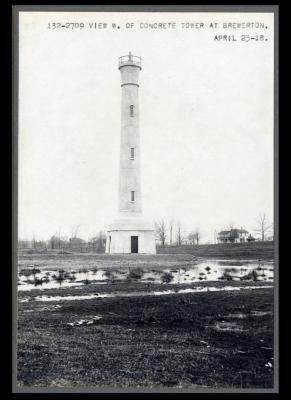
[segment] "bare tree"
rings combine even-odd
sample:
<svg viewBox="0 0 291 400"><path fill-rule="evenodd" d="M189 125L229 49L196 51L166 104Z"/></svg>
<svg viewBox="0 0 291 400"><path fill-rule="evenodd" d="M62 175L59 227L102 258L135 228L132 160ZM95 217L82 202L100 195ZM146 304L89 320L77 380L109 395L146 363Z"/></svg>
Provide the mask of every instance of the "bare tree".
<svg viewBox="0 0 291 400"><path fill-rule="evenodd" d="M170 238L170 244L171 246L173 242L172 238L173 240L173 235L174 221L172 218L169 222L169 226Z"/></svg>
<svg viewBox="0 0 291 400"><path fill-rule="evenodd" d="M98 243L97 248L98 248L98 252L100 252L104 251L105 243L106 245L106 235L104 231L100 230L99 233L98 239Z"/></svg>
<svg viewBox="0 0 291 400"><path fill-rule="evenodd" d="M78 225L74 227L71 230L71 238L69 240L69 246L71 249L72 244L74 244L76 237L77 239L77 234L80 227L80 225Z"/></svg>
<svg viewBox="0 0 291 400"><path fill-rule="evenodd" d="M56 249L57 245L57 238L54 234L50 239L50 243L51 249Z"/></svg>
<svg viewBox="0 0 291 400"><path fill-rule="evenodd" d="M35 233L33 233L32 246L34 250L36 248L36 244Z"/></svg>
<svg viewBox="0 0 291 400"><path fill-rule="evenodd" d="M71 231L71 236L72 238L76 238L77 236L78 231L80 227L80 225L78 225L74 227Z"/></svg>
<svg viewBox="0 0 291 400"><path fill-rule="evenodd" d="M267 235L271 230L273 227L273 225L268 222L267 217L265 213L259 215L259 218L257 222L257 227L255 230L255 232L259 233L261 237L261 240L264 241L266 237L266 233Z"/></svg>
<svg viewBox="0 0 291 400"><path fill-rule="evenodd" d="M80 226L81 225L78 225L76 226L71 229L71 239L73 239L73 240L77 238L77 234L79 230Z"/></svg>
<svg viewBox="0 0 291 400"><path fill-rule="evenodd" d="M199 245L200 237L201 239L201 234L199 228L196 228L193 232L192 230L188 236L188 238L191 244L194 245L196 244Z"/></svg>
<svg viewBox="0 0 291 400"><path fill-rule="evenodd" d="M188 238L188 239L190 243L190 245L191 243L194 247L196 239L195 232L193 232L193 231L189 233Z"/></svg>
<svg viewBox="0 0 291 400"><path fill-rule="evenodd" d="M176 239L176 241L178 246L181 246L182 242L181 224L179 221L177 224Z"/></svg>
<svg viewBox="0 0 291 400"><path fill-rule="evenodd" d="M201 237L201 233L199 228L196 228L194 232L195 236L195 239L198 246L199 244L199 242Z"/></svg>
<svg viewBox="0 0 291 400"><path fill-rule="evenodd" d="M165 224L163 219L160 220L155 223L156 228L156 232L161 243L163 248L165 245L166 237L166 233Z"/></svg>
<svg viewBox="0 0 291 400"><path fill-rule="evenodd" d="M61 227L59 227L59 229L56 235L57 237L58 247L60 250L61 246Z"/></svg>

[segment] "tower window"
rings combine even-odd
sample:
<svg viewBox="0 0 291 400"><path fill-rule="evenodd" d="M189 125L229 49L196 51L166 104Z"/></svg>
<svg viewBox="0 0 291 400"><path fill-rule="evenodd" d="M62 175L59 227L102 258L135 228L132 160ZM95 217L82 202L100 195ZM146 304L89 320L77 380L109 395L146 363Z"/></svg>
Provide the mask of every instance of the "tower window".
<svg viewBox="0 0 291 400"><path fill-rule="evenodd" d="M134 115L134 105L130 105L130 116L133 117Z"/></svg>
<svg viewBox="0 0 291 400"><path fill-rule="evenodd" d="M134 202L135 200L135 192L133 191L131 191L131 202Z"/></svg>
<svg viewBox="0 0 291 400"><path fill-rule="evenodd" d="M134 159L135 154L134 156L134 150L136 149L132 148L129 150L131 150L130 154L131 160L135 160Z"/></svg>

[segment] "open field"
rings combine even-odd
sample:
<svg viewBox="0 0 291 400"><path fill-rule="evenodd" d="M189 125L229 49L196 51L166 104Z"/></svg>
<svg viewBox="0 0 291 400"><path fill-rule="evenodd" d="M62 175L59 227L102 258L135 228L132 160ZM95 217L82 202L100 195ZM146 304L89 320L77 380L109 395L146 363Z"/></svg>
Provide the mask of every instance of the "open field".
<svg viewBox="0 0 291 400"><path fill-rule="evenodd" d="M77 253L63 252L59 250L51 250L43 251L25 250L19 252L18 263L19 267L28 267L33 264L39 268L46 267L57 269L59 268L70 269L85 267L91 268L95 267L100 268L140 267L145 268L172 268L170 267L193 265L200 258L235 259L240 260L273 260L274 256L274 242L254 242L250 243L189 246L157 248L158 255L142 255L136 254L122 255L87 253Z"/></svg>
<svg viewBox="0 0 291 400"><path fill-rule="evenodd" d="M128 298L116 297L74 301L52 301L48 303L35 300L19 303L18 349L18 380L20 385L47 386L97 386L140 387L171 386L196 387L272 387L273 371L273 345L272 341L273 321L273 290L262 288L260 289L239 291L178 294L155 296L139 296ZM50 290L50 295L74 295L77 289ZM130 283L126 289L130 291L150 290L148 286L140 288L138 283ZM98 288L99 294L103 290L114 292L122 289L119 284ZM89 285L80 291L84 294L94 290L94 285Z"/></svg>
<svg viewBox="0 0 291 400"><path fill-rule="evenodd" d="M49 268L56 269L60 268L69 269L75 269L84 267L91 268L118 268L138 267L147 268L167 268L186 265L191 265L197 260L194 256L186 254L184 255L169 255L165 254L155 255L136 255L132 254L126 255L97 254L91 253L69 253L55 252L47 251L49 252L35 253L19 253L18 264L19 268L28 267L31 265L36 266L39 268Z"/></svg>
<svg viewBox="0 0 291 400"><path fill-rule="evenodd" d="M262 264L266 274L271 272L272 264L267 256L265 263L259 262L257 269L263 281L257 279L245 280L242 276L237 282L227 275L224 280L212 281L211 274L213 269L237 268L247 275L249 266L246 259L233 256L239 260L234 264L229 260L208 270L203 263L203 272L198 273L196 280L179 281L143 280L144 275L162 276L178 269L187 278L203 259L191 254L159 254L155 256L127 255L128 256L83 253L79 254L62 254L55 252L30 254L25 252L19 254L19 271L23 279L30 279L33 268L39 269L44 276L49 271L56 275L62 268L70 277L74 271L87 270L85 275L104 274L105 281L92 281L77 283L75 287L67 287L60 283L49 289L39 286L33 286L32 290L18 292L18 357L17 378L19 386L70 387L134 387L233 388L273 388L273 282L268 274L263 277ZM123 281L114 271L124 276Z"/></svg>
<svg viewBox="0 0 291 400"><path fill-rule="evenodd" d="M178 247L174 246L158 247L158 254L187 254L192 255L196 257L219 258L246 259L274 259L274 241L259 241L257 242L233 243L221 244L197 245L193 246L189 245L185 245Z"/></svg>

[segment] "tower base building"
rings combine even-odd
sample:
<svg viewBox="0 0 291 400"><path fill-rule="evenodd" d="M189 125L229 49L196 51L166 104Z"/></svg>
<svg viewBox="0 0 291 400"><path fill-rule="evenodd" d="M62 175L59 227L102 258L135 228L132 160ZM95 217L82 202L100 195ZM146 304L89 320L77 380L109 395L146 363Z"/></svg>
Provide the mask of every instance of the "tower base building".
<svg viewBox="0 0 291 400"><path fill-rule="evenodd" d="M115 254L113 253L127 254L131 253L148 254L156 254L155 231L152 224L140 218L140 219L135 218L133 219L127 218L129 219L118 219L111 224L108 228L107 234L106 253Z"/></svg>

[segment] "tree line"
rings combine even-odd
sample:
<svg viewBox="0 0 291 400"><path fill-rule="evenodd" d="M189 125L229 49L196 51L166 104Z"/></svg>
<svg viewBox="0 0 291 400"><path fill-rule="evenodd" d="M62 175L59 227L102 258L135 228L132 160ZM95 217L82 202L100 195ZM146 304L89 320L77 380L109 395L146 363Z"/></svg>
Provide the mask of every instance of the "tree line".
<svg viewBox="0 0 291 400"><path fill-rule="evenodd" d="M26 240L18 239L18 249L29 249L42 250L49 249L63 251L93 252L104 253L105 249L106 241L106 235L104 231L99 231L97 235L85 240L77 236L77 230L75 230L74 234L69 238L61 236L59 232L54 234L47 240L37 240L34 235L32 240Z"/></svg>
<svg viewBox="0 0 291 400"><path fill-rule="evenodd" d="M167 222L163 219L161 219L155 222L156 237L162 247L168 245L173 246L171 245L179 246L187 244L194 245L199 245L202 235L201 228L197 227L192 230L187 234L183 233L181 223L182 222L171 219ZM266 213L261 213L256 221L256 226L252 230L256 235L258 240L263 241L268 240L268 237L273 235L273 224L269 222ZM232 221L228 225L227 229L231 230L235 230L235 225ZM213 243L216 243L217 239L217 232L215 229L214 234L214 239Z"/></svg>
<svg viewBox="0 0 291 400"><path fill-rule="evenodd" d="M156 238L160 243L163 248L166 244L171 246L175 245L176 246L181 246L185 244L199 245L201 234L200 228L196 228L187 235L183 233L182 226L180 221L176 221L172 218L167 224L163 218L155 222Z"/></svg>
<svg viewBox="0 0 291 400"><path fill-rule="evenodd" d="M78 236L80 225L71 230L70 238L62 236L60 229L47 240L37 240L34 234L32 240L24 240L20 239L18 242L18 249L49 249L67 251L92 252L105 252L106 240L106 233L101 230L94 236L86 240L85 240ZM198 226L186 234L183 230L181 222L177 220L170 219L167 223L163 218L155 222L155 227L156 239L162 247L168 246L199 245L202 237L203 237L201 229ZM269 223L266 214L260 214L256 222L256 226L253 230L257 235L259 240L265 241L273 231L273 224ZM227 225L230 230L234 228L234 223L231 222ZM214 243L216 243L217 232L215 230L214 235Z"/></svg>

